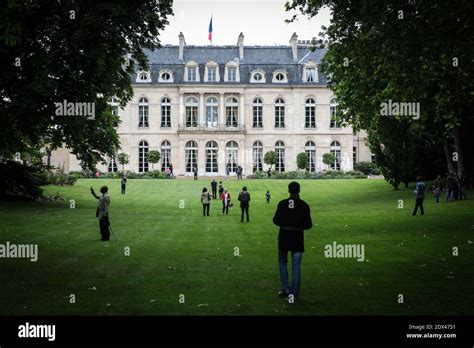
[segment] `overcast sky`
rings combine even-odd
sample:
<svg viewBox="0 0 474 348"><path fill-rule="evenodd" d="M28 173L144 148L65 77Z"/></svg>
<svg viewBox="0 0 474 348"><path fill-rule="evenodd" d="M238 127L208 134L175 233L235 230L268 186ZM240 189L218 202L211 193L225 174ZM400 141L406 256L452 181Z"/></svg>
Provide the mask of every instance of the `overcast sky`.
<svg viewBox="0 0 474 348"><path fill-rule="evenodd" d="M178 32L183 32L187 45L208 45L208 30L211 14L213 18L213 45L235 45L240 32L245 33L244 45L260 45L289 44L289 40L293 32L297 32L299 40L309 40L320 32L321 25L328 26L330 19L330 13L328 9L324 9L315 17L310 20L301 14L297 22L289 24L284 23L285 19L290 18L292 14L284 10L284 0L174 0L174 15L168 19L170 23L160 35L162 44L169 44L178 45Z"/></svg>

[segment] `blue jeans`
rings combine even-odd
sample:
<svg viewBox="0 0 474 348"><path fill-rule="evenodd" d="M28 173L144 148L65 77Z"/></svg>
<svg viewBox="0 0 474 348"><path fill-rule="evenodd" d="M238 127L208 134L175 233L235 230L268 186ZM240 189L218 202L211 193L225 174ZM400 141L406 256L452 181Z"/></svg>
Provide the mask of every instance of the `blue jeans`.
<svg viewBox="0 0 474 348"><path fill-rule="evenodd" d="M284 251L279 249L278 254L280 276L281 288L282 292L292 294L296 297L298 297L300 291L301 277L301 268L302 252L291 252L292 260L292 278L291 289L289 286L287 265L288 261L288 251Z"/></svg>

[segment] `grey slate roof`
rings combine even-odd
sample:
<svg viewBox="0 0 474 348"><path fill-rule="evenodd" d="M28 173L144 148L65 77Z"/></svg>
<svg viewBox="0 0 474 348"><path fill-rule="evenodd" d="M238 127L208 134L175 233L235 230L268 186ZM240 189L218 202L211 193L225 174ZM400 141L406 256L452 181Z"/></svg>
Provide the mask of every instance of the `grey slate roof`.
<svg viewBox="0 0 474 348"><path fill-rule="evenodd" d="M184 60L179 62L179 47L174 45L166 45L154 51L145 50L150 65L152 76L152 84L158 84L158 74L161 69L168 69L173 71L174 77L174 84L203 84L226 84L230 85L249 84L252 71L258 69L265 70L266 84L272 84L272 73L276 70L285 70L288 74L288 85L312 85L317 86L326 85L326 79L318 66L319 81L311 83L302 82L303 64L313 61L319 65L325 53L325 49L318 49L311 51L306 47L298 47L298 61L293 61L292 50L290 46L244 46L244 60L239 60L240 74L240 82L224 82L224 74L225 64L239 57L239 51L238 46L184 46ZM184 65L191 60L199 64L199 70L201 78L201 82L190 82L184 81ZM205 64L212 60L219 64L220 82L203 82ZM134 83L136 78L134 74L132 78Z"/></svg>

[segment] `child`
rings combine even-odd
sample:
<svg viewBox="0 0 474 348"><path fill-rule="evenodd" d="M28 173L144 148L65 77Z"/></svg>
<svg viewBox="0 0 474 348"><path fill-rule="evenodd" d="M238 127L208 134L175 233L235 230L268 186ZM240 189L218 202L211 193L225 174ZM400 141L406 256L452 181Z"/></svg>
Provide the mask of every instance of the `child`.
<svg viewBox="0 0 474 348"><path fill-rule="evenodd" d="M270 197L271 199L270 192L271 191L267 191L266 194L266 201L268 205L270 202Z"/></svg>

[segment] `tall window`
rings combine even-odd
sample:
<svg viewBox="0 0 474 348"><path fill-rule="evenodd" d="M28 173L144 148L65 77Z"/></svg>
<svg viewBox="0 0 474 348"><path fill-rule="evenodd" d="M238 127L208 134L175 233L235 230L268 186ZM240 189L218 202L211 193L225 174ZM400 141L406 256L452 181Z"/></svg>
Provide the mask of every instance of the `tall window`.
<svg viewBox="0 0 474 348"><path fill-rule="evenodd" d="M341 147L339 142L335 141L333 141L330 146L330 152L335 156L335 160L334 163L331 164L331 168L336 170L340 170L341 168Z"/></svg>
<svg viewBox="0 0 474 348"><path fill-rule="evenodd" d="M218 146L216 142L214 141L208 141L206 144L206 172L211 173L218 172L218 162L217 164L218 156Z"/></svg>
<svg viewBox="0 0 474 348"><path fill-rule="evenodd" d="M228 98L226 102L226 126L229 127L237 127L238 107L238 102L236 98Z"/></svg>
<svg viewBox="0 0 474 348"><path fill-rule="evenodd" d="M231 172L236 172L236 171L238 164L238 144L234 141L229 141L226 146L226 169L227 169Z"/></svg>
<svg viewBox="0 0 474 348"><path fill-rule="evenodd" d="M139 144L139 172L148 172L148 163L147 159L148 149L148 143L145 141L141 141Z"/></svg>
<svg viewBox="0 0 474 348"><path fill-rule="evenodd" d="M193 97L190 97L186 99L185 107L186 119L186 127L197 127L198 125L198 102L197 98Z"/></svg>
<svg viewBox="0 0 474 348"><path fill-rule="evenodd" d="M112 113L118 120L119 114L118 116L119 106L119 102L117 98L112 96L110 104L112 108ZM118 121L114 121L114 127L118 127Z"/></svg>
<svg viewBox="0 0 474 348"><path fill-rule="evenodd" d="M197 80L196 67L188 67L187 70L187 81L193 82Z"/></svg>
<svg viewBox="0 0 474 348"><path fill-rule="evenodd" d="M282 141L278 141L275 146L275 150L277 155L277 161L275 165L275 169L280 172L284 172L285 170L285 149L284 144Z"/></svg>
<svg viewBox="0 0 474 348"><path fill-rule="evenodd" d="M170 99L166 97L162 99L161 104L161 127L171 127L171 103Z"/></svg>
<svg viewBox="0 0 474 348"><path fill-rule="evenodd" d="M169 141L163 141L161 145L161 160L162 167L161 169L163 173L167 167L168 168L169 168L171 164L171 145Z"/></svg>
<svg viewBox="0 0 474 348"><path fill-rule="evenodd" d="M149 110L148 99L144 97L142 97L139 101L139 122L138 127L149 127L148 119L149 115Z"/></svg>
<svg viewBox="0 0 474 348"><path fill-rule="evenodd" d="M314 68L306 68L306 81L309 82L314 82L315 80L316 73L316 69Z"/></svg>
<svg viewBox="0 0 474 348"><path fill-rule="evenodd" d="M215 82L217 79L217 67L208 67L208 81L211 82Z"/></svg>
<svg viewBox="0 0 474 348"><path fill-rule="evenodd" d="M285 103L283 99L282 98L278 98L275 103L275 128L284 128L285 126Z"/></svg>
<svg viewBox="0 0 474 348"><path fill-rule="evenodd" d="M116 161L115 157L110 157L108 163L108 172L117 172L118 170Z"/></svg>
<svg viewBox="0 0 474 348"><path fill-rule="evenodd" d="M307 170L311 172L315 172L316 170L316 147L314 141L310 141L306 143L305 147L305 151L308 157L308 163Z"/></svg>
<svg viewBox="0 0 474 348"><path fill-rule="evenodd" d="M198 147L196 142L194 141L188 141L185 146L185 154L186 172L190 173L193 172L193 168L197 169L197 165Z"/></svg>
<svg viewBox="0 0 474 348"><path fill-rule="evenodd" d="M258 98L255 98L253 102L253 128L262 128L263 126L263 103L262 99Z"/></svg>
<svg viewBox="0 0 474 348"><path fill-rule="evenodd" d="M237 68L233 67L228 67L228 81L233 82L237 81L236 80L237 72Z"/></svg>
<svg viewBox="0 0 474 348"><path fill-rule="evenodd" d="M339 128L341 127L339 117L338 119L337 113L337 109L336 107L337 105L334 99L332 99L330 103L330 128Z"/></svg>
<svg viewBox="0 0 474 348"><path fill-rule="evenodd" d="M216 98L208 98L206 102L206 126L209 127L217 127L218 123L218 102Z"/></svg>
<svg viewBox="0 0 474 348"><path fill-rule="evenodd" d="M316 111L316 104L314 99L309 97L306 101L305 106L305 128L315 128L316 126L316 117L315 115Z"/></svg>
<svg viewBox="0 0 474 348"><path fill-rule="evenodd" d="M357 159L357 147L353 147L353 165L354 165L358 162Z"/></svg>
<svg viewBox="0 0 474 348"><path fill-rule="evenodd" d="M253 145L253 172L260 171L264 170L263 169L263 146L261 142L259 141L255 141Z"/></svg>

